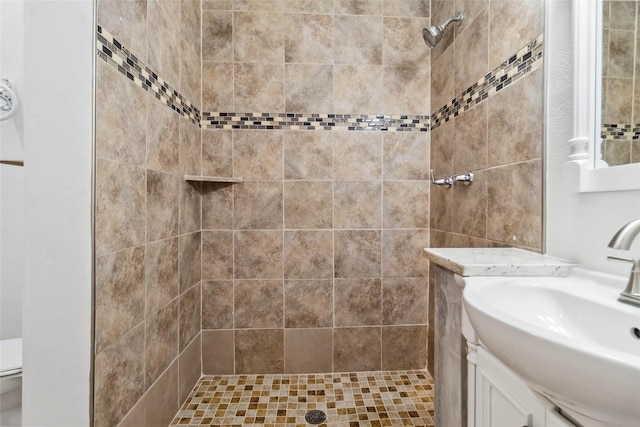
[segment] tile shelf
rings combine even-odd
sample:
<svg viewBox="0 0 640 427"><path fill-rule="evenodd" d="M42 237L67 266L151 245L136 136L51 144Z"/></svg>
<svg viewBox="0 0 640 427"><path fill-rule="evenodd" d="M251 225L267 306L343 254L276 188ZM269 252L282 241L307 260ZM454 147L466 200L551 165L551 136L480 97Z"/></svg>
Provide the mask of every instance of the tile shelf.
<svg viewBox="0 0 640 427"><path fill-rule="evenodd" d="M187 181L207 182L230 183L235 183L242 182L242 178L236 177L227 177L211 176L189 175L185 175L184 178Z"/></svg>

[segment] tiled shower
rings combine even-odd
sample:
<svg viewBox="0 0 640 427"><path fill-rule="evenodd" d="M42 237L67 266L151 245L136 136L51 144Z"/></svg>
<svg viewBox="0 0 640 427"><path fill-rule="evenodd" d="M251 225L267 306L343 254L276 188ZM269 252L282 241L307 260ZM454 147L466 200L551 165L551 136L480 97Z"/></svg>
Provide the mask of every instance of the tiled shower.
<svg viewBox="0 0 640 427"><path fill-rule="evenodd" d="M217 0L145 1L99 0L96 108L96 263L94 425L167 425L202 374L289 374L424 369L434 363L429 356L429 267L421 248L429 246L513 246L542 250L542 68L543 2L539 1L285 0ZM421 38L421 28L465 9L465 23L449 30L437 48L429 50ZM474 170L477 179L471 186L437 187L428 182L430 168L443 175ZM184 175L243 178L237 183L184 181Z"/></svg>

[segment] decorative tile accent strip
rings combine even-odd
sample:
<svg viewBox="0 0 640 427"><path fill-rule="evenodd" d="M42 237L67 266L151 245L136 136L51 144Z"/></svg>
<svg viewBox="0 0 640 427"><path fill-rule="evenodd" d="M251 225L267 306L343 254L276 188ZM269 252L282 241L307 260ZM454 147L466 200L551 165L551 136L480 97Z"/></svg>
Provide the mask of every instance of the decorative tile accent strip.
<svg viewBox="0 0 640 427"><path fill-rule="evenodd" d="M194 123L200 124L200 112L198 108L189 102L166 82L128 50L110 34L99 25L97 27L97 46L98 56L106 62L114 67L121 73L143 89L152 92L156 98L164 103L182 116L188 118Z"/></svg>
<svg viewBox="0 0 640 427"><path fill-rule="evenodd" d="M631 125L629 124L603 124L601 130L601 135L602 139L607 140L635 140L640 139L640 124Z"/></svg>
<svg viewBox="0 0 640 427"><path fill-rule="evenodd" d="M543 55L543 34L518 51L498 67L490 72L457 96L449 103L438 109L431 117L431 130L435 129L444 123L473 107L533 71L541 67Z"/></svg>
<svg viewBox="0 0 640 427"><path fill-rule="evenodd" d="M221 129L251 129L284 130L338 130L361 131L429 131L429 116L385 115L320 114L278 113L214 113L204 112L201 124L202 128Z"/></svg>
<svg viewBox="0 0 640 427"><path fill-rule="evenodd" d="M328 374L311 374L289 375L285 374L205 376L200 379L169 426L215 426L240 427L248 425L273 426L308 426L304 415L310 410L320 410L326 413L327 419L323 426L434 426L434 393L432 377L425 371L381 371L375 372L348 372Z"/></svg>

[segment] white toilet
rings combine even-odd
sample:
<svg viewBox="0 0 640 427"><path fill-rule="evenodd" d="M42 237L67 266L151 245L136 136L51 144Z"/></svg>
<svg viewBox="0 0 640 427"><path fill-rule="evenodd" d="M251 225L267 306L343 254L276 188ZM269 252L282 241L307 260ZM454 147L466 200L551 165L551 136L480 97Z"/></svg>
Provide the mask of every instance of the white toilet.
<svg viewBox="0 0 640 427"><path fill-rule="evenodd" d="M22 372L22 338L13 339L0 340L0 426L21 426Z"/></svg>

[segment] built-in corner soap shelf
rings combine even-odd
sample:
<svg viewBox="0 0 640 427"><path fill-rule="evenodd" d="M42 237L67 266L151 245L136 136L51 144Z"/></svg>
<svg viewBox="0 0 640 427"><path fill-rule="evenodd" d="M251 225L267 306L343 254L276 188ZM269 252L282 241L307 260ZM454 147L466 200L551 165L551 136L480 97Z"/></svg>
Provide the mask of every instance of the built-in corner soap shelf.
<svg viewBox="0 0 640 427"><path fill-rule="evenodd" d="M185 175L184 178L186 181L205 182L229 183L237 183L242 182L242 178L236 177L228 177L212 176L190 175Z"/></svg>

